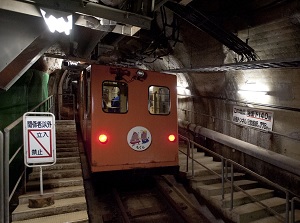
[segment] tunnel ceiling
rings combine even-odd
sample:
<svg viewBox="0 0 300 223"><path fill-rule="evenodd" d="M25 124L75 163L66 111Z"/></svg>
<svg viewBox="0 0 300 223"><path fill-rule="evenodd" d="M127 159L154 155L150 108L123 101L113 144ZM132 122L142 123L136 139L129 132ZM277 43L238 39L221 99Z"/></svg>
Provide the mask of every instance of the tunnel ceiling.
<svg viewBox="0 0 300 223"><path fill-rule="evenodd" d="M141 64L146 60L154 60L166 55L172 54L175 45L180 43L180 20L186 20L203 32L207 33L234 51L240 50L242 57L246 49L252 55L238 62L250 63L252 67L260 68L253 61L257 60L255 53L248 45L232 34L236 28L243 29L250 25L256 13L288 3L288 0L267 0L263 1L255 0L197 0L191 1L187 0L179 1L155 0L94 0L90 1L68 0L61 1L57 0L1 0L0 5L1 36L0 43L5 50L2 52L0 66L0 88L7 90L37 59L43 55L51 57L74 60L78 60L89 63L134 65L138 60ZM41 7L72 13L74 22L72 33L68 36L61 34L52 34L48 32L39 11ZM203 68L207 72L222 68L208 66ZM200 17L188 16L201 14L206 20L199 23ZM267 61L262 68L267 68L271 62ZM294 61L291 66L298 66L300 62ZM177 11L173 8L178 4L181 10ZM275 61L280 66L282 61ZM233 67L237 67L233 64L226 67ZM198 25L205 22L205 26ZM182 11L188 9L188 13ZM240 65L239 70L244 68ZM223 32L228 33L226 37Z"/></svg>

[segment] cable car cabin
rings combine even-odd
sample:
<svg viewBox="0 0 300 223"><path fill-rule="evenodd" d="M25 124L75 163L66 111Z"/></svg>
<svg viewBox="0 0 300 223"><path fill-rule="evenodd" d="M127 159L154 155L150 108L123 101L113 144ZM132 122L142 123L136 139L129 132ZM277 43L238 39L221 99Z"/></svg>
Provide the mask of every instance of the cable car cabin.
<svg viewBox="0 0 300 223"><path fill-rule="evenodd" d="M119 68L97 65L92 65L89 71L82 73L80 83L80 111L81 127L85 144L86 151L92 172L99 172L120 170L141 169L150 169L160 173L173 173L178 171L178 159L177 124L177 96L176 92L177 80L175 75L171 75L150 71L144 71L136 69L123 68Z"/></svg>

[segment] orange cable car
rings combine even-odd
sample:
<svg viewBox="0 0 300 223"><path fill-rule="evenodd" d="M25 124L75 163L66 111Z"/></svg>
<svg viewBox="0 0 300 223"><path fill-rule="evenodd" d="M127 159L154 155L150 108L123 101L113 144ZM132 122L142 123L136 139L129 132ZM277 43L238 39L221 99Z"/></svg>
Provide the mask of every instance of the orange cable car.
<svg viewBox="0 0 300 223"><path fill-rule="evenodd" d="M158 170L159 173L174 173L178 171L178 142L176 141L177 131L177 91L176 93L177 80L175 75L166 74L150 71L146 71L130 68L122 68L97 65L91 65L90 69L87 70L81 74L79 87L80 91L79 104L79 109L81 128L87 155L92 173L108 171L146 169Z"/></svg>

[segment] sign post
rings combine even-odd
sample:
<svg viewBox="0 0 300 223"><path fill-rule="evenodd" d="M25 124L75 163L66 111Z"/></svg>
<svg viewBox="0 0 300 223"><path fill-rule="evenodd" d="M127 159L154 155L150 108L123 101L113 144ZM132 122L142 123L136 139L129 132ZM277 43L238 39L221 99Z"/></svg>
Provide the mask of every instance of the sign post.
<svg viewBox="0 0 300 223"><path fill-rule="evenodd" d="M23 130L24 152L24 162L26 166L31 167L40 167L40 190L42 196L43 194L43 189L42 166L50 166L56 164L56 151L55 128L55 117L52 113L46 112L28 112L23 115Z"/></svg>

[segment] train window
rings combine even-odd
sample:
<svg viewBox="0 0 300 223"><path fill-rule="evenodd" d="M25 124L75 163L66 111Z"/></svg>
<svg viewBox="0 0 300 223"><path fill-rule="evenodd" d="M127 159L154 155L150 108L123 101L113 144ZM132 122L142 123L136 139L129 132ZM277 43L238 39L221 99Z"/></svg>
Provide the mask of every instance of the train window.
<svg viewBox="0 0 300 223"><path fill-rule="evenodd" d="M127 83L114 81L104 81L102 84L102 108L104 112L109 113L126 113L128 110L128 102L127 104L128 98L128 87Z"/></svg>
<svg viewBox="0 0 300 223"><path fill-rule="evenodd" d="M148 108L150 114L163 114L165 115L170 113L170 92L168 88L167 87L155 86L150 86L149 89Z"/></svg>

